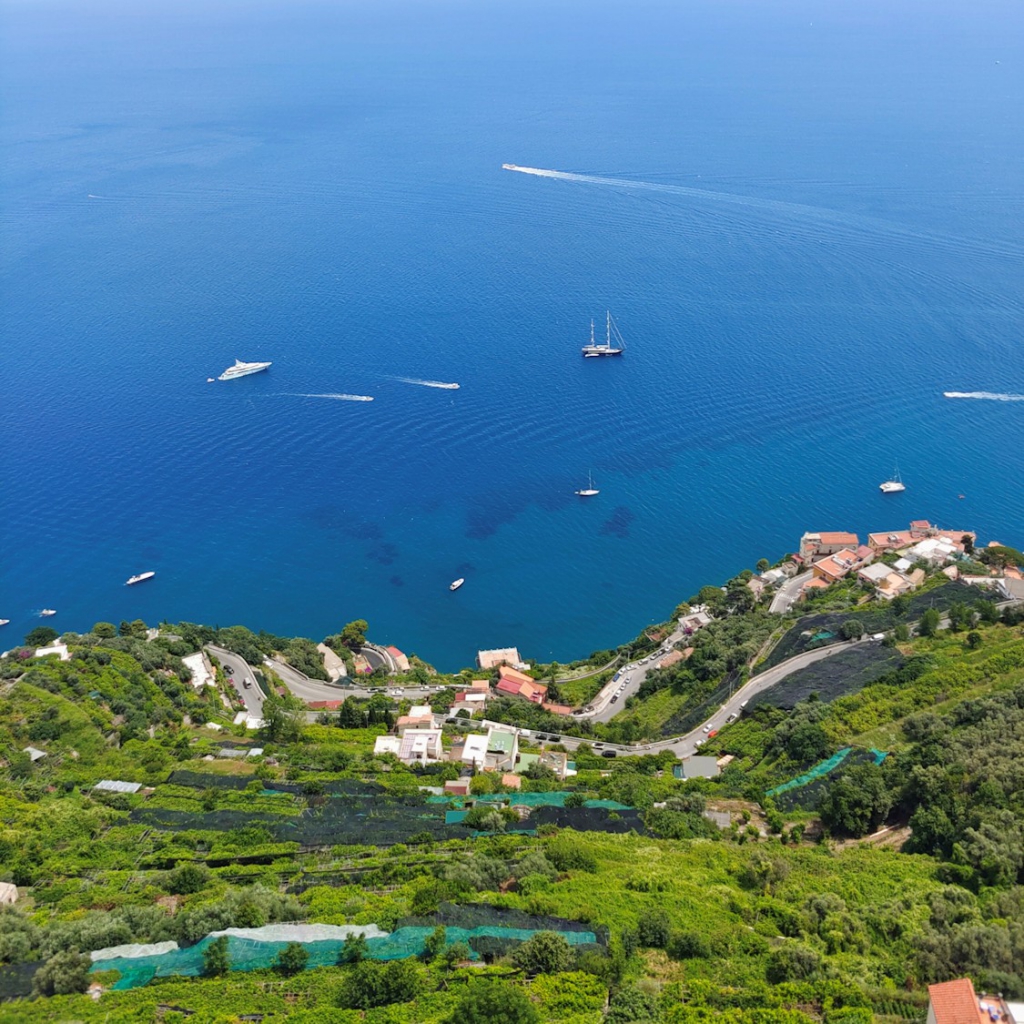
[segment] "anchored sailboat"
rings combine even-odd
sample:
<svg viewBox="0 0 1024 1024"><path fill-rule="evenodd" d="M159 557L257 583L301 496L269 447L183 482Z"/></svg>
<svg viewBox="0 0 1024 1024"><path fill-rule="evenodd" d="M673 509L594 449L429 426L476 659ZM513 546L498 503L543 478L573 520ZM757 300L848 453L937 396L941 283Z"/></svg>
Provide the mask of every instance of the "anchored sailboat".
<svg viewBox="0 0 1024 1024"><path fill-rule="evenodd" d="M610 316L610 312L606 312L606 340L603 344L595 342L594 321L591 321L591 330L590 343L582 347L581 351L585 358L590 358L602 356L619 356L625 351L625 343L617 327ZM613 345L613 336L616 341Z"/></svg>
<svg viewBox="0 0 1024 1024"><path fill-rule="evenodd" d="M899 469L897 464L894 470L893 478L879 485L880 489L883 493L895 493L905 491L905 486L900 477Z"/></svg>
<svg viewBox="0 0 1024 1024"><path fill-rule="evenodd" d="M587 488L577 490L574 492L576 496L585 497L591 497L600 494L599 490L593 487L592 473L588 472L588 484Z"/></svg>

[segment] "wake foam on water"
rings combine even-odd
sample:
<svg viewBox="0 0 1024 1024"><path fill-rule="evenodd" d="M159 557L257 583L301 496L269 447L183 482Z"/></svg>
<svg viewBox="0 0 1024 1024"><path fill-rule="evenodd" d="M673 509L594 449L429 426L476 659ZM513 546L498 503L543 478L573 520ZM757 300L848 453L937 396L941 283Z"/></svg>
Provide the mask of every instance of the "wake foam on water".
<svg viewBox="0 0 1024 1024"><path fill-rule="evenodd" d="M277 396L298 397L346 401L369 402L374 401L373 396L365 396L340 393L277 393Z"/></svg>
<svg viewBox="0 0 1024 1024"><path fill-rule="evenodd" d="M625 190L665 193L689 198L742 207L752 211L771 213L779 217L795 218L805 224L816 223L834 235L837 229L861 238L899 238L957 254L1024 260L1024 250L1008 245L999 245L976 239L959 238L911 229L879 218L856 214L850 214L824 207L687 186L503 164L503 169L550 179L618 188Z"/></svg>
<svg viewBox="0 0 1024 1024"><path fill-rule="evenodd" d="M435 381L396 376L389 379L409 384L441 389L452 390L460 389L459 383L450 383Z"/></svg>
<svg viewBox="0 0 1024 1024"><path fill-rule="evenodd" d="M991 392L943 392L944 397L952 399L966 399L1011 402L1024 401L1024 395L1001 393L992 393Z"/></svg>

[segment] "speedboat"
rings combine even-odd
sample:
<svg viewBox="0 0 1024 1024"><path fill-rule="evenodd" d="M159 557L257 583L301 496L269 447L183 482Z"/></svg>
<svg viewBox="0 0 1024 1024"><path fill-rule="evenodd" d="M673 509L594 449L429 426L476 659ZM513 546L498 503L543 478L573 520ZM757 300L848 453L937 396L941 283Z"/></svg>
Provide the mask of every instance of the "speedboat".
<svg viewBox="0 0 1024 1024"><path fill-rule="evenodd" d="M50 617L56 615L56 610L52 609L44 609L39 613L41 617Z"/></svg>
<svg viewBox="0 0 1024 1024"><path fill-rule="evenodd" d="M5 618L4 619L0 619L0 626L3 626L9 624L10 620Z"/></svg>
<svg viewBox="0 0 1024 1024"><path fill-rule="evenodd" d="M155 571L148 571L146 572L129 577L125 585L133 585L155 577Z"/></svg>
<svg viewBox="0 0 1024 1024"><path fill-rule="evenodd" d="M452 582L449 586L450 591L455 591L461 587L462 587L465 582L465 578L459 578Z"/></svg>

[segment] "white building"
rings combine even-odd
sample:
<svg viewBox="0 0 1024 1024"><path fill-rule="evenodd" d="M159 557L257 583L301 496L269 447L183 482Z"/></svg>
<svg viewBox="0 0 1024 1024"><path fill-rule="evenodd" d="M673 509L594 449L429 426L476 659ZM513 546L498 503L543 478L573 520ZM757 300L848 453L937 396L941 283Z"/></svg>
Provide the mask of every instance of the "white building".
<svg viewBox="0 0 1024 1024"><path fill-rule="evenodd" d="M182 661L190 670L192 674L191 682L195 690L199 690L204 686L215 686L215 678L211 664L203 650L184 657Z"/></svg>

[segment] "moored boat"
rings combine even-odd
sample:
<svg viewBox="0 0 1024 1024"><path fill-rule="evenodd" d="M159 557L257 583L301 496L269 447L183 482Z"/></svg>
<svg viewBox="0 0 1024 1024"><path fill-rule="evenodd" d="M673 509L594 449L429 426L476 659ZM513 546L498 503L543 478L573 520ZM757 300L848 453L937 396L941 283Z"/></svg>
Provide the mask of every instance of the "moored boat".
<svg viewBox="0 0 1024 1024"><path fill-rule="evenodd" d="M44 609L40 611L40 617L50 617L56 615L56 610L52 609Z"/></svg>
<svg viewBox="0 0 1024 1024"><path fill-rule="evenodd" d="M894 471L893 478L880 484L879 488L882 493L897 493L905 490L905 486L900 477L899 470L897 465Z"/></svg>
<svg viewBox="0 0 1024 1024"><path fill-rule="evenodd" d="M154 577L155 575L155 571L149 571L134 575L128 578L125 585L134 585Z"/></svg>
<svg viewBox="0 0 1024 1024"><path fill-rule="evenodd" d="M449 586L449 591L454 591L460 588L465 582L465 578L459 578L452 582Z"/></svg>
<svg viewBox="0 0 1024 1024"><path fill-rule="evenodd" d="M226 369L217 379L221 381L225 381L230 380L264 371L269 368L272 364L271 362L251 362L247 363L240 360L236 359L234 365Z"/></svg>
<svg viewBox="0 0 1024 1024"><path fill-rule="evenodd" d="M614 325L609 310L606 314L606 340L603 344L595 342L594 327L594 320L591 321L591 334L589 344L582 347L581 351L585 359L606 356L620 356L626 348L618 328ZM616 341L613 345L613 336Z"/></svg>
<svg viewBox="0 0 1024 1024"><path fill-rule="evenodd" d="M579 489L574 492L576 496L585 497L590 497L598 495L600 493L598 489L595 489L593 485L592 474L588 472L588 484L587 488Z"/></svg>

